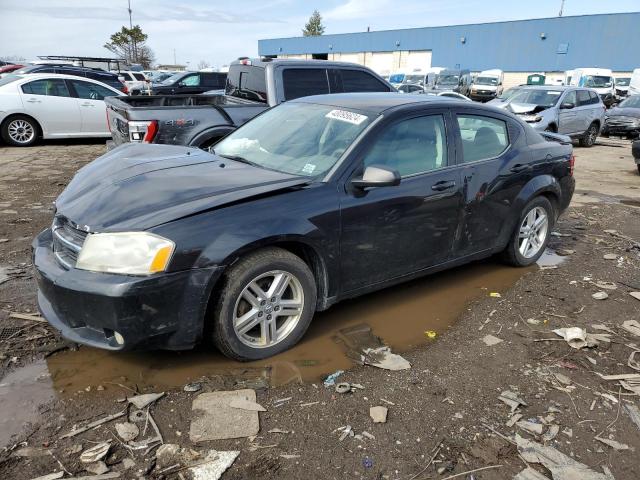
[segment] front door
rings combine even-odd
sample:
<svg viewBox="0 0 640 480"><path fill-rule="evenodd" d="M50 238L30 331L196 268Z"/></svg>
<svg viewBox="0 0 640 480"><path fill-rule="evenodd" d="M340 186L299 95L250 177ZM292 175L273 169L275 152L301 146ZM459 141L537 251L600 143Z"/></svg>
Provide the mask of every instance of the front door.
<svg viewBox="0 0 640 480"><path fill-rule="evenodd" d="M383 126L381 131L371 133L376 139L352 173L347 178L341 200L341 283L343 292L349 292L442 263L449 259L459 216L461 193L457 167L453 166L453 151L446 126L448 113L443 111L437 114L408 118ZM367 165L377 165L397 170L402 177L399 186L374 188L363 191L352 188L349 181L363 171Z"/></svg>
<svg viewBox="0 0 640 480"><path fill-rule="evenodd" d="M81 123L78 105L76 99L72 97L66 83L63 79L39 79L21 85L22 100L26 113L34 117L43 128L45 136L57 136L76 135L81 132Z"/></svg>

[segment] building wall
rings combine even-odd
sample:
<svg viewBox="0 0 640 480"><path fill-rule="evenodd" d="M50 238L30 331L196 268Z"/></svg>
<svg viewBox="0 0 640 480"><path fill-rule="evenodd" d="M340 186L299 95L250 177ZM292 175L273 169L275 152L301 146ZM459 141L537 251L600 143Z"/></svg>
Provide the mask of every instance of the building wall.
<svg viewBox="0 0 640 480"><path fill-rule="evenodd" d="M378 52L392 52L397 56L397 66L402 66L402 52L419 51L432 51L431 64L435 66L453 67L457 65L475 71L497 68L511 72L552 71L563 71L579 67L599 67L622 71L630 71L640 66L640 12L630 13L563 17L506 22L397 30L263 40L259 40L259 54L283 56L319 53L332 55L355 54Z"/></svg>

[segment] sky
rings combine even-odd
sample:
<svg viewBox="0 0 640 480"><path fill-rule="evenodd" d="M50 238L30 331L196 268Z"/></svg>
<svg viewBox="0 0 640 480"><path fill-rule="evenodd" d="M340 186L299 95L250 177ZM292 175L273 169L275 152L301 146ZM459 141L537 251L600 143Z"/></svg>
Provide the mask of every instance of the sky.
<svg viewBox="0 0 640 480"><path fill-rule="evenodd" d="M256 56L259 39L298 36L314 9L320 10L327 34L374 30L462 24L558 16L561 0L335 0L313 1L287 0L245 0L241 2L208 0L131 0L134 24L138 24L149 37L147 42L154 52L158 63L171 63L175 61L195 69L201 61L217 68L241 56ZM31 60L41 55L113 56L103 46L112 34L128 23L127 0L0 0L0 58L15 55ZM589 14L640 11L639 0L620 0L608 2L601 0L565 0L564 16Z"/></svg>

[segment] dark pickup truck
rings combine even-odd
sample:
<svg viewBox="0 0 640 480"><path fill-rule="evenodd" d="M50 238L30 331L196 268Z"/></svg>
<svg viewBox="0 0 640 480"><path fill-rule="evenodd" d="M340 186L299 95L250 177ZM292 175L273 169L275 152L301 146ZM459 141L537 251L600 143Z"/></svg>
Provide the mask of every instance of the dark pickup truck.
<svg viewBox="0 0 640 480"><path fill-rule="evenodd" d="M311 95L350 92L394 92L394 88L371 70L361 65L320 60L260 59L243 58L231 63L224 92L199 95L160 95L105 98L108 120L113 139L112 145L116 146L128 142L135 142L184 145L207 148L238 127L265 110L288 100Z"/></svg>

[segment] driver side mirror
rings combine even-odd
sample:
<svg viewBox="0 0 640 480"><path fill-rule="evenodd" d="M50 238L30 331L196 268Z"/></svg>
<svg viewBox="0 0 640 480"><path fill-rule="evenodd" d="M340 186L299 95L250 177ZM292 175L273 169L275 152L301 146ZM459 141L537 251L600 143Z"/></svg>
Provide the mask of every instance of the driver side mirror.
<svg viewBox="0 0 640 480"><path fill-rule="evenodd" d="M362 189L372 187L396 186L400 184L401 177L397 171L380 165L372 165L366 167L362 177L358 177L351 180L351 183L354 187Z"/></svg>
<svg viewBox="0 0 640 480"><path fill-rule="evenodd" d="M575 104L570 102L565 102L561 104L560 108L563 109L573 109L575 106Z"/></svg>

